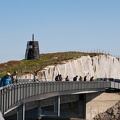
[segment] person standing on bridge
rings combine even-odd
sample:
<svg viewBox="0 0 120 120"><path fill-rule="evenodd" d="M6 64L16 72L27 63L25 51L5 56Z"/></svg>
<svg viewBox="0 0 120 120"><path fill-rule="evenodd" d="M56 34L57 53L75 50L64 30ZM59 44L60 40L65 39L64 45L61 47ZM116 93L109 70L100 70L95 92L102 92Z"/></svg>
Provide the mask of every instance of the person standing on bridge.
<svg viewBox="0 0 120 120"><path fill-rule="evenodd" d="M59 81L62 81L62 75L60 73L59 77Z"/></svg>
<svg viewBox="0 0 120 120"><path fill-rule="evenodd" d="M18 72L16 71L15 70L11 77L12 79L12 83L15 84L13 83L18 83Z"/></svg>
<svg viewBox="0 0 120 120"><path fill-rule="evenodd" d="M11 74L7 72L5 76L2 77L0 83L0 87L5 86L12 84L12 81Z"/></svg>
<svg viewBox="0 0 120 120"><path fill-rule="evenodd" d="M59 81L59 74L55 77L55 81Z"/></svg>
<svg viewBox="0 0 120 120"><path fill-rule="evenodd" d="M84 79L84 81L87 81L87 76L85 76Z"/></svg>
<svg viewBox="0 0 120 120"><path fill-rule="evenodd" d="M68 75L67 77L66 75L65 81L69 81Z"/></svg>
<svg viewBox="0 0 120 120"><path fill-rule="evenodd" d="M82 76L80 76L79 79L79 81L82 81Z"/></svg>
<svg viewBox="0 0 120 120"><path fill-rule="evenodd" d="M93 77L94 79L93 75L90 79L90 81L93 81Z"/></svg>
<svg viewBox="0 0 120 120"><path fill-rule="evenodd" d="M73 81L77 81L77 79L78 75L76 75L73 79Z"/></svg>

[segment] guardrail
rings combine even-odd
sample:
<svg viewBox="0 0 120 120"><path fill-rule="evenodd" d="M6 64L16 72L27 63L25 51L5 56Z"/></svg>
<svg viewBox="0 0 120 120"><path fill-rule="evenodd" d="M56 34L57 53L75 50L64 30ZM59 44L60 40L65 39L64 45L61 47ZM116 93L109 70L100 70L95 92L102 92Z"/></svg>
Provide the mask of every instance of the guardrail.
<svg viewBox="0 0 120 120"><path fill-rule="evenodd" d="M92 82L88 81L84 82L77 82L79 81L73 82L65 82L61 81L63 82L35 82L23 83L13 84L8 86L2 87L0 89L0 110L2 113L3 114L8 110L12 108L14 105L15 104L25 99L28 99L34 96L40 95L48 93L61 92L67 91L80 90L85 90L98 89L113 88L120 89L120 83L110 82L96 81Z"/></svg>
<svg viewBox="0 0 120 120"><path fill-rule="evenodd" d="M120 82L111 82L111 87L109 88L120 89Z"/></svg>

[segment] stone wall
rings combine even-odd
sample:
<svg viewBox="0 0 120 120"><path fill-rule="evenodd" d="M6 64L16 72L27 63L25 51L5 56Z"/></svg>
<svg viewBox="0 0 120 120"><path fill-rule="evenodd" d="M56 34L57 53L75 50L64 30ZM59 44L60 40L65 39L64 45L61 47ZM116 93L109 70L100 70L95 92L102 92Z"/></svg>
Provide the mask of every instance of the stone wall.
<svg viewBox="0 0 120 120"><path fill-rule="evenodd" d="M28 41L25 55L25 59L27 60L36 59L40 59L39 48L39 46L38 41Z"/></svg>

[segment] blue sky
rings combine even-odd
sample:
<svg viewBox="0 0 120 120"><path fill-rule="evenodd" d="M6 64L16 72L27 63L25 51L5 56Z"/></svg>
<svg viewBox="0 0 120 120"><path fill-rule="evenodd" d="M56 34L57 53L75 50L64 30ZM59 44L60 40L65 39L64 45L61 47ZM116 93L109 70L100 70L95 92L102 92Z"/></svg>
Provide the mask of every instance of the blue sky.
<svg viewBox="0 0 120 120"><path fill-rule="evenodd" d="M120 0L18 0L0 0L0 63L2 63L13 60L21 60L25 58L25 53L27 42L32 39L32 35L34 32L35 40L39 40L40 53L51 53L69 51L85 51L83 52L89 51L89 52L100 49L101 51L105 51L111 54L116 56L120 56Z"/></svg>

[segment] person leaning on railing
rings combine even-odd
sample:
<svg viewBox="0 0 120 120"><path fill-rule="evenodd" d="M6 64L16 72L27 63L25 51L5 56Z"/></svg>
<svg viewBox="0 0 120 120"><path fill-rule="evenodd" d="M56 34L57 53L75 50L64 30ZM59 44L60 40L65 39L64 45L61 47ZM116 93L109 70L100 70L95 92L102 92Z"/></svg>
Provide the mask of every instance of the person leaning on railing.
<svg viewBox="0 0 120 120"><path fill-rule="evenodd" d="M11 74L7 72L5 76L2 77L0 83L0 87L5 86L12 84L12 81Z"/></svg>

